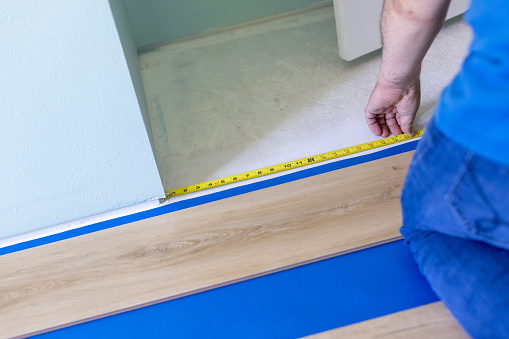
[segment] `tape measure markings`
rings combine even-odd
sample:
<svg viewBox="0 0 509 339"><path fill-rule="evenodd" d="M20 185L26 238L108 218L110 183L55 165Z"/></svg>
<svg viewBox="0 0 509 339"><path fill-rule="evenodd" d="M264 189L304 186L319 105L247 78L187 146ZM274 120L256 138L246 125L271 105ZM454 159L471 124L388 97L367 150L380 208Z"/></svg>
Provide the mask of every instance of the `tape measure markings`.
<svg viewBox="0 0 509 339"><path fill-rule="evenodd" d="M255 178L296 168L342 157L353 154L382 147L422 136L423 130L415 131L413 138L403 134L373 141L354 146L349 147L334 151L320 154L313 156L292 161L251 171L245 172L235 175L208 181L168 191L165 192L167 197L181 195L220 186Z"/></svg>

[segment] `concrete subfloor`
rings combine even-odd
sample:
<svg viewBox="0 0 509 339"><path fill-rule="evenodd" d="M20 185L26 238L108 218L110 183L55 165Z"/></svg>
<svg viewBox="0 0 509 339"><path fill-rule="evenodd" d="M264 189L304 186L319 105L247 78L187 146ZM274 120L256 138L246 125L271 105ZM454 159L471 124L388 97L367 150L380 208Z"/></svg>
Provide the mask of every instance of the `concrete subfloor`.
<svg viewBox="0 0 509 339"><path fill-rule="evenodd" d="M364 107L376 81L381 57L380 50L351 62L342 61L338 55L333 6L245 26L161 46L139 56L156 150L156 158L165 189L169 190L347 147L378 139L368 129L364 120ZM471 36L469 27L458 18L445 25L424 61L422 75L422 102L414 129L421 129L430 118L441 91L454 77L466 53ZM228 188L224 187L172 198L175 201Z"/></svg>

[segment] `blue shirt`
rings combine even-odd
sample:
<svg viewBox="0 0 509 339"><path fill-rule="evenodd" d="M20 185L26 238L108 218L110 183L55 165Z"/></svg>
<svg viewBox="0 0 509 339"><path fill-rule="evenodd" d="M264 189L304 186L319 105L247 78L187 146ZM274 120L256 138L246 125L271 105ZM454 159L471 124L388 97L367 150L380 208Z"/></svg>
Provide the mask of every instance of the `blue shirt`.
<svg viewBox="0 0 509 339"><path fill-rule="evenodd" d="M435 112L435 121L437 128L452 140L479 155L505 166L509 166L509 0L472 0L470 8L464 19L472 26L474 35L469 54L465 60L462 68L451 84L443 92Z"/></svg>

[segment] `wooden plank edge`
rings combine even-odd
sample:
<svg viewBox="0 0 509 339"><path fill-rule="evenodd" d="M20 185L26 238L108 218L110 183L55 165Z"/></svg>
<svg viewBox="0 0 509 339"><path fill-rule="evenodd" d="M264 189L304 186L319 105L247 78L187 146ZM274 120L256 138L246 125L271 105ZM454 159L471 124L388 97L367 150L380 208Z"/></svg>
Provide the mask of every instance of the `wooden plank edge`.
<svg viewBox="0 0 509 339"><path fill-rule="evenodd" d="M110 312L68 323L38 331L36 331L19 336L11 337L14 339L21 339L58 330L92 321L127 312L169 301L212 290L218 288L224 287L249 280L265 276L287 270L303 266L325 260L348 254L397 241L402 239L402 236L398 236L367 244L349 249L322 256L307 260L284 266L274 269L265 271L255 274L213 285L160 299L155 300Z"/></svg>

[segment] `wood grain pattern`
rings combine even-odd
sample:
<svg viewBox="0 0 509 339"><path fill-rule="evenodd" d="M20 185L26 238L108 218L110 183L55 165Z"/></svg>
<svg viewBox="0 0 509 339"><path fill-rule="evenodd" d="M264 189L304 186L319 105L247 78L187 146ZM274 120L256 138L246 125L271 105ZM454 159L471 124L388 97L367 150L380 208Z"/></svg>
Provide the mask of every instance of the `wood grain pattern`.
<svg viewBox="0 0 509 339"><path fill-rule="evenodd" d="M330 339L337 338L360 339L382 338L401 339L432 339L436 338L447 339L466 339L470 337L464 331L441 301L431 304L400 312L329 331L306 337L309 339Z"/></svg>
<svg viewBox="0 0 509 339"><path fill-rule="evenodd" d="M398 155L241 195L113 228L6 255L0 257L1 276L0 285L0 337L10 337L42 332L166 300L332 255L399 238L400 215L399 204L400 191L412 152Z"/></svg>

